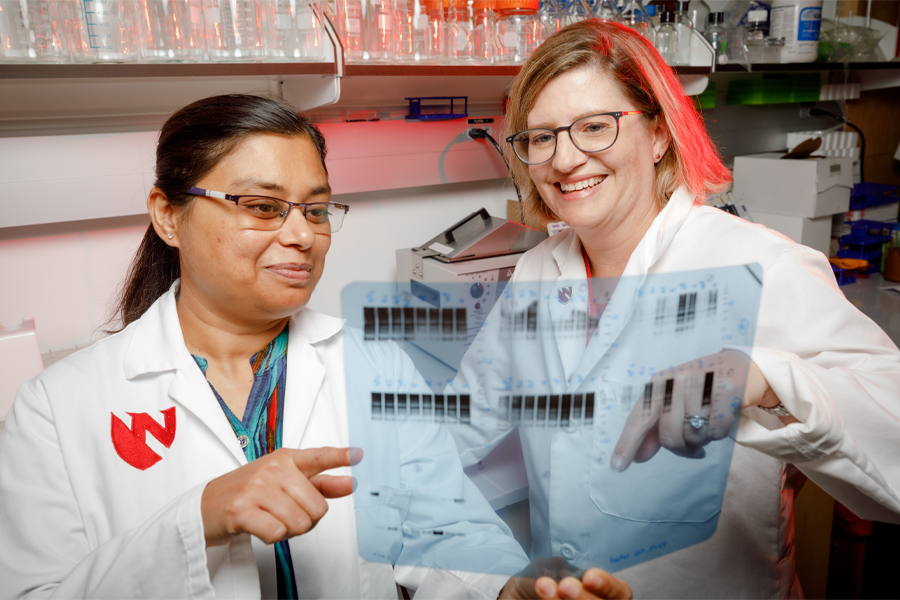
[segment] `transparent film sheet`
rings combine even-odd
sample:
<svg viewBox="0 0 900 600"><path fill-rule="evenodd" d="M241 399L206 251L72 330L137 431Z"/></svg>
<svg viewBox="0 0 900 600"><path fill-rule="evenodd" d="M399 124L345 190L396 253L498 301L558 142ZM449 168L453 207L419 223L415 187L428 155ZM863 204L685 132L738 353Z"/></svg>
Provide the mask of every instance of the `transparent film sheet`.
<svg viewBox="0 0 900 600"><path fill-rule="evenodd" d="M365 450L363 461L352 469L359 484L354 494L360 555L368 561L508 575L521 571L529 562L557 555L579 570L596 566L613 572L707 540L716 529L731 460L761 293L761 269L756 264L609 280L500 281L493 272L471 274L454 283L406 282L361 282L348 285L342 293L350 443ZM614 457L620 453L635 459L623 468Z"/></svg>

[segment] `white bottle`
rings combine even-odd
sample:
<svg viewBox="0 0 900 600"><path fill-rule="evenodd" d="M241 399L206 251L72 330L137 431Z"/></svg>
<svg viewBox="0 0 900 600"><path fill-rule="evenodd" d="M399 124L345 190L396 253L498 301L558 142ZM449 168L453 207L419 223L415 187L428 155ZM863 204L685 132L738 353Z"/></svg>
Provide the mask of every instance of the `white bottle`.
<svg viewBox="0 0 900 600"><path fill-rule="evenodd" d="M785 42L781 55L781 63L791 63L814 62L818 54L818 48L823 0L774 0L771 7L770 36L777 38L784 38Z"/></svg>
<svg viewBox="0 0 900 600"><path fill-rule="evenodd" d="M693 33L693 25L688 13L688 2L684 1L675 1L675 28L678 34L678 49L675 64L681 66L685 66L690 65L691 55L691 44Z"/></svg>

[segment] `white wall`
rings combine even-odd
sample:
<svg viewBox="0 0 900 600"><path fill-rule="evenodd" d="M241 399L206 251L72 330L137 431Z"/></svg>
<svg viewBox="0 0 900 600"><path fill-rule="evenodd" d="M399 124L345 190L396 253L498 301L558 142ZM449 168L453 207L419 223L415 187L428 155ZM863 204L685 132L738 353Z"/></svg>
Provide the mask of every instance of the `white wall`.
<svg viewBox="0 0 900 600"><path fill-rule="evenodd" d="M34 316L41 353L53 353L45 358L46 364L74 347L83 347L103 336L100 331L132 257L149 223L148 216L139 216L0 229L0 323L9 326L18 324L23 316ZM309 306L338 317L340 292L351 281L387 281L395 278L394 251L398 248L419 245L475 210L484 207L493 215L505 217L507 199L515 199L515 193L506 179L366 193L336 195L335 201L350 204L351 208L342 231L335 235L327 261L325 274Z"/></svg>

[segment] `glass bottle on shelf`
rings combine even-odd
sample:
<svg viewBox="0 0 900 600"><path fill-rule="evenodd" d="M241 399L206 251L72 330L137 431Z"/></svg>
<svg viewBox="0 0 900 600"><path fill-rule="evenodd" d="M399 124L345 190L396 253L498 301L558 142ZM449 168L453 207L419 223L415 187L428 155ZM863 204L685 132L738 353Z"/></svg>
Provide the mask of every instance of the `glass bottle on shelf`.
<svg viewBox="0 0 900 600"><path fill-rule="evenodd" d="M205 58L206 52L202 4L201 0L137 0L140 35L139 55L143 61L198 61Z"/></svg>
<svg viewBox="0 0 900 600"><path fill-rule="evenodd" d="M135 4L130 0L83 0L79 3L81 9L79 33L80 39L76 60L88 62L130 62L138 60L138 42L140 37ZM261 57L262 49L261 42L257 48Z"/></svg>
<svg viewBox="0 0 900 600"><path fill-rule="evenodd" d="M570 0L567 5L563 8L563 13L562 26L565 27L572 24L593 17L593 13L590 7L585 0Z"/></svg>
<svg viewBox="0 0 900 600"><path fill-rule="evenodd" d="M389 1L383 2L379 0L363 0L362 23L364 46L363 60L374 62L389 62L393 60L395 52L394 47L395 34L393 2Z"/></svg>
<svg viewBox="0 0 900 600"><path fill-rule="evenodd" d="M449 62L456 64L470 62L474 60L471 36L474 25L474 9L468 0L450 0L447 17L447 57Z"/></svg>
<svg viewBox="0 0 900 600"><path fill-rule="evenodd" d="M491 64L494 60L494 13L492 0L472 0L473 22L473 28L471 34L472 53L474 62L480 64Z"/></svg>
<svg viewBox="0 0 900 600"><path fill-rule="evenodd" d="M594 10L594 14L598 19L608 21L618 21L619 17L619 10L616 4L615 0L599 0L595 3Z"/></svg>
<svg viewBox="0 0 900 600"><path fill-rule="evenodd" d="M678 53L678 32L675 25L675 18L674 12L662 12L660 25L656 32L655 39L655 47L667 64L672 65L676 64Z"/></svg>
<svg viewBox="0 0 900 600"><path fill-rule="evenodd" d="M675 64L683 66L690 64L691 54L691 44L693 33L693 26L688 13L688 1L675 1L674 25L678 35L678 47L677 56Z"/></svg>
<svg viewBox="0 0 900 600"><path fill-rule="evenodd" d="M67 62L71 60L70 48L70 29L63 13L66 4L74 4L60 0L31 0L27 2L15 0L0 0L0 62L29 62L38 61ZM72 30L71 34L78 35L78 31Z"/></svg>
<svg viewBox="0 0 900 600"><path fill-rule="evenodd" d="M349 62L362 62L365 58L365 44L363 32L363 22L364 0L335 0L336 32L343 45L345 59Z"/></svg>
<svg viewBox="0 0 900 600"><path fill-rule="evenodd" d="M323 41L323 30L318 0L264 0L264 21L266 25L266 58L271 61L288 61L297 62L322 61L326 59Z"/></svg>
<svg viewBox="0 0 900 600"><path fill-rule="evenodd" d="M728 60L727 51L727 32L724 26L724 13L720 12L710 13L708 25L705 36L712 46L715 52L715 60L716 64L727 64Z"/></svg>
<svg viewBox="0 0 900 600"><path fill-rule="evenodd" d="M540 40L541 42L560 30L562 27L562 13L557 0L541 0L539 9L537 14L540 26Z"/></svg>
<svg viewBox="0 0 900 600"><path fill-rule="evenodd" d="M651 34L649 23L650 17L639 0L628 0L626 4L620 13L619 22L633 29L648 39Z"/></svg>
<svg viewBox="0 0 900 600"><path fill-rule="evenodd" d="M688 15L690 18L694 28L702 34L706 32L709 17L711 10L704 0L690 0L688 7Z"/></svg>
<svg viewBox="0 0 900 600"><path fill-rule="evenodd" d="M539 31L540 27L537 16L537 12L539 8L539 0L495 0L496 15L495 20L496 41L495 62L503 64L522 64L534 51L540 43Z"/></svg>
<svg viewBox="0 0 900 600"><path fill-rule="evenodd" d="M752 10L747 13L747 24L744 36L744 42L747 53L747 60L751 63L761 63L766 52L766 23L768 16L767 10L757 10Z"/></svg>
<svg viewBox="0 0 900 600"><path fill-rule="evenodd" d="M418 63L430 59L431 38L429 34L427 0L397 0L397 23L396 50L394 56L400 62Z"/></svg>

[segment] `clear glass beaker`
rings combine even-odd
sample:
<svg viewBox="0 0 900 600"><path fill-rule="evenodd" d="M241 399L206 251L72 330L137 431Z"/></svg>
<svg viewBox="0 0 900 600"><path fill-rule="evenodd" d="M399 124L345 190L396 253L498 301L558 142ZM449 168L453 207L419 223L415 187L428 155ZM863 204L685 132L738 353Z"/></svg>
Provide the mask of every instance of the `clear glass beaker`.
<svg viewBox="0 0 900 600"><path fill-rule="evenodd" d="M495 47L494 40L494 17L493 2L489 0L473 0L472 9L474 14L473 21L474 25L471 34L472 53L474 62L480 64L491 64L494 60Z"/></svg>
<svg viewBox="0 0 900 600"><path fill-rule="evenodd" d="M418 63L436 63L444 60L445 22L443 8L441 0L399 0L395 19L397 26L395 38L395 59L401 62Z"/></svg>
<svg viewBox="0 0 900 600"><path fill-rule="evenodd" d="M474 49L472 43L472 34L474 27L474 0L451 0L448 10L447 21L447 28L446 53L449 63L465 63L474 61Z"/></svg>
<svg viewBox="0 0 900 600"><path fill-rule="evenodd" d="M495 62L509 64L522 64L534 51L540 43L541 24L537 17L537 11L539 7L539 0L496 0L495 7L497 12L495 24L496 38Z"/></svg>
<svg viewBox="0 0 900 600"><path fill-rule="evenodd" d="M71 61L69 33L60 14L63 7L64 0L0 0L0 62L31 62L35 61L58 62L66 62Z"/></svg>
<svg viewBox="0 0 900 600"><path fill-rule="evenodd" d="M270 61L323 61L327 59L323 39L323 30L322 17L318 0L261 0L264 10L264 19L266 26L266 56Z"/></svg>
<svg viewBox="0 0 900 600"><path fill-rule="evenodd" d="M395 23L395 0L363 0L362 25L364 45L364 60L375 62L389 62L394 58Z"/></svg>
<svg viewBox="0 0 900 600"><path fill-rule="evenodd" d="M143 61L193 61L204 60L206 53L206 46L204 34L202 0L137 0L140 29L140 56Z"/></svg>
<svg viewBox="0 0 900 600"><path fill-rule="evenodd" d="M346 62L359 62L364 60L365 48L363 33L363 26L364 0L335 0L336 30L344 49L344 54Z"/></svg>
<svg viewBox="0 0 900 600"><path fill-rule="evenodd" d="M262 24L262 8L256 0L202 0L206 44L209 58L215 61L258 61L264 58L265 50L264 46L265 42Z"/></svg>
<svg viewBox="0 0 900 600"><path fill-rule="evenodd" d="M139 25L133 0L80 0L80 32L76 60L90 62L129 62L138 60Z"/></svg>

